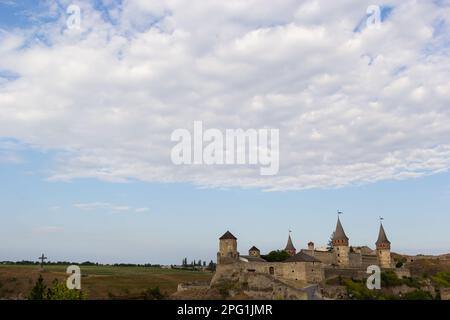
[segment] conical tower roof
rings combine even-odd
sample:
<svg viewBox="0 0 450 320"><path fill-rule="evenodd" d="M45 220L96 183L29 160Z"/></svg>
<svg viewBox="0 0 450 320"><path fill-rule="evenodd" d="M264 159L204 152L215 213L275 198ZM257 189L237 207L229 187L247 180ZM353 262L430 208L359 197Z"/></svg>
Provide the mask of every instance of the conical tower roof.
<svg viewBox="0 0 450 320"><path fill-rule="evenodd" d="M346 235L343 228L341 223L339 217L338 218L336 228L334 235L333 240L343 240L348 241L349 239Z"/></svg>
<svg viewBox="0 0 450 320"><path fill-rule="evenodd" d="M289 233L287 244L285 249L286 251L291 250L296 250L296 249L293 244Z"/></svg>
<svg viewBox="0 0 450 320"><path fill-rule="evenodd" d="M387 237L383 226L381 222L379 232L378 239L376 243L377 245L385 243L390 244L390 242Z"/></svg>
<svg viewBox="0 0 450 320"><path fill-rule="evenodd" d="M237 240L237 238L230 232L228 231L225 233L219 238L220 240L229 239Z"/></svg>

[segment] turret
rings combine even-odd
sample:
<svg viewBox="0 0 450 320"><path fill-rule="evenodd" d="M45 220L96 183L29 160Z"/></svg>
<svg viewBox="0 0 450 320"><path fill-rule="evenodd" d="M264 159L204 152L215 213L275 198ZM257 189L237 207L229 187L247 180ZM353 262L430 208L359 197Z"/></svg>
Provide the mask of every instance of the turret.
<svg viewBox="0 0 450 320"><path fill-rule="evenodd" d="M341 267L345 267L349 266L349 239L346 235L343 228L341 223L339 217L338 218L336 228L332 242L334 254L335 261L337 265Z"/></svg>
<svg viewBox="0 0 450 320"><path fill-rule="evenodd" d="M257 247L253 246L249 249L249 256L256 257L260 257L260 251Z"/></svg>
<svg viewBox="0 0 450 320"><path fill-rule="evenodd" d="M296 249L293 244L291 238L290 234L289 233L287 244L285 248L285 250L290 256L294 256L296 253Z"/></svg>
<svg viewBox="0 0 450 320"><path fill-rule="evenodd" d="M390 268L391 266L391 256L390 252L391 244L387 237L383 226L381 222L379 232L378 239L376 242L376 249L378 261L381 268Z"/></svg>
<svg viewBox="0 0 450 320"><path fill-rule="evenodd" d="M237 250L237 239L232 233L228 231L219 238L219 251L217 254L217 264L224 264L237 262L239 259L239 253Z"/></svg>

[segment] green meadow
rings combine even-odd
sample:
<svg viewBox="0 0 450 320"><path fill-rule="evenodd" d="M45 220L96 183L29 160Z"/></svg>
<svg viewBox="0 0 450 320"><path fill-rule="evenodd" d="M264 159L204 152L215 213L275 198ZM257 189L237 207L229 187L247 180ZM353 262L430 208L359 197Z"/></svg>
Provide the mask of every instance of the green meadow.
<svg viewBox="0 0 450 320"><path fill-rule="evenodd" d="M81 280L81 290L86 293L89 299L141 299L145 298L145 292L158 287L162 294L167 297L176 291L179 283L196 281L201 282L209 282L213 274L209 271L196 271L173 269L167 269L155 267L121 266L92 266L80 266L82 275ZM64 283L69 275L66 272L67 266L63 265L49 265L45 266L44 271L40 271L38 266L34 265L0 265L0 299L21 299L26 298L40 275L44 278L44 282L49 287L55 279Z"/></svg>

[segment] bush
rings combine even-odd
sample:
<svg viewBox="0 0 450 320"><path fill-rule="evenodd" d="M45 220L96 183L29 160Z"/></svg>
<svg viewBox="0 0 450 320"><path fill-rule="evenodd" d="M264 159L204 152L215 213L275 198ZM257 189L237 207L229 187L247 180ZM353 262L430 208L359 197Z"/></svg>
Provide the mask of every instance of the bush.
<svg viewBox="0 0 450 320"><path fill-rule="evenodd" d="M433 281L437 286L442 287L450 287L450 272L439 272L434 276L432 278Z"/></svg>
<svg viewBox="0 0 450 320"><path fill-rule="evenodd" d="M394 272L390 271L386 271L388 272L381 272L381 283L382 287L400 286L401 285L403 284L403 281L397 277L397 276Z"/></svg>
<svg viewBox="0 0 450 320"><path fill-rule="evenodd" d="M147 289L144 293L144 299L149 300L161 300L165 298L165 295L161 292L159 287L158 286Z"/></svg>
<svg viewBox="0 0 450 320"><path fill-rule="evenodd" d="M46 296L47 288L45 284L44 283L42 276L40 275L34 286L31 291L28 297L29 300L44 300Z"/></svg>
<svg viewBox="0 0 450 320"><path fill-rule="evenodd" d="M418 289L422 286L421 282L415 278L410 277L402 279L403 284L404 284L410 287L414 287Z"/></svg>
<svg viewBox="0 0 450 320"><path fill-rule="evenodd" d="M283 250L273 250L275 251L271 251L269 254L262 256L266 261L271 262L281 262L285 260L291 256L285 251Z"/></svg>
<svg viewBox="0 0 450 320"><path fill-rule="evenodd" d="M405 294L404 297L405 300L431 300L433 299L432 295L428 292L418 289L418 290L411 292Z"/></svg>
<svg viewBox="0 0 450 320"><path fill-rule="evenodd" d="M396 263L396 268L401 268L403 266L403 262L400 261Z"/></svg>
<svg viewBox="0 0 450 320"><path fill-rule="evenodd" d="M217 284L215 286L222 297L224 299L228 297L229 297L231 289L232 290L234 290L238 288L239 286L237 282L233 281L226 280L222 280Z"/></svg>
<svg viewBox="0 0 450 320"><path fill-rule="evenodd" d="M359 300L372 300L376 299L376 297L372 291L368 289L364 283L351 280L345 280L344 283L346 287L347 291L347 293L350 299Z"/></svg>
<svg viewBox="0 0 450 320"><path fill-rule="evenodd" d="M74 290L68 289L65 284L60 284L57 279L54 280L51 288L47 288L41 275L40 275L34 286L31 291L28 297L29 300L82 300L86 299L86 294L79 290Z"/></svg>
<svg viewBox="0 0 450 320"><path fill-rule="evenodd" d="M68 289L66 285L62 283L59 283L56 279L53 281L53 285L49 290L48 288L46 300L85 300L87 295L80 290L76 290Z"/></svg>

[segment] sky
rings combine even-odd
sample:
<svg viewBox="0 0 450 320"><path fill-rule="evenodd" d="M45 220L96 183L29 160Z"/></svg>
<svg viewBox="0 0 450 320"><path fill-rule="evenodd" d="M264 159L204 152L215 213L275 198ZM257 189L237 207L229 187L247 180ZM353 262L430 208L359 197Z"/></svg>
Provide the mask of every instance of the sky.
<svg viewBox="0 0 450 320"><path fill-rule="evenodd" d="M381 216L394 252L413 254L437 254L450 252L450 1L341 1L337 3L315 0L182 1L178 0L0 1L0 260L35 260L43 251L50 260L177 264L187 259L215 260L220 235L229 229L238 239L238 250L244 255L253 244L264 252L285 247L289 229L298 250L312 240L318 246L325 246L336 224L337 210L345 212L340 218L352 245L375 245ZM256 165L175 165L171 159L171 132L182 127L192 131L194 120L224 133L228 129L279 129L279 170L276 175L262 176ZM73 5L80 9L80 20L73 20Z"/></svg>

